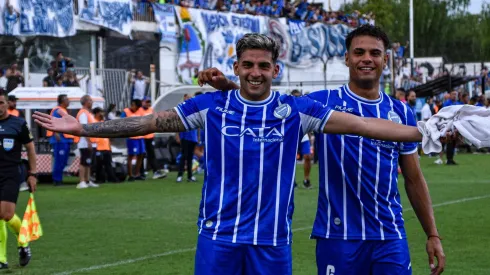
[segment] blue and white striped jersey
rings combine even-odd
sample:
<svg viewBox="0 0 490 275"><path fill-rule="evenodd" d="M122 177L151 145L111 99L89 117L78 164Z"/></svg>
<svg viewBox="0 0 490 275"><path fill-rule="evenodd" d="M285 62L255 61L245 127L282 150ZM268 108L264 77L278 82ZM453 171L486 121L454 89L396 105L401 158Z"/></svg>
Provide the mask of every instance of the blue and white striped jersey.
<svg viewBox="0 0 490 275"><path fill-rule="evenodd" d="M298 98L274 92L265 100L260 102L248 101L241 97L238 90L210 92L179 104L176 109L187 130L201 128L205 130L206 177L203 187L198 223L199 234L217 240L236 243L279 246L289 244L291 240L291 220L294 208L293 196L297 146L300 139L309 131L322 132L325 124L332 113L331 109L306 97Z"/></svg>
<svg viewBox="0 0 490 275"><path fill-rule="evenodd" d="M406 237L404 227L401 204L397 186L398 178L398 158L400 154L411 154L417 152L417 143L404 143L390 142L350 135L316 134L316 149L319 155L320 179L320 188L317 213L311 237L352 240L378 240L401 239ZM406 105L382 93L378 100L368 100L360 97L349 90L348 86L344 85L337 90L328 90L311 93L309 97L322 103L334 110L353 114L358 116L388 119L398 123L415 126L414 116L411 111Z"/></svg>

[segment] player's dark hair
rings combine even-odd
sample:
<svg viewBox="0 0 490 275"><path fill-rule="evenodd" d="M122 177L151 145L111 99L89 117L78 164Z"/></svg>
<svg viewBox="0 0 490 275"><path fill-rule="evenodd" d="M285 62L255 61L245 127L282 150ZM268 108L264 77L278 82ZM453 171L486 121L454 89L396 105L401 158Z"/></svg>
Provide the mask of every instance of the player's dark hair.
<svg viewBox="0 0 490 275"><path fill-rule="evenodd" d="M58 95L57 99L57 103L60 104L62 103L65 97L67 97L67 95L65 94L62 94Z"/></svg>
<svg viewBox="0 0 490 275"><path fill-rule="evenodd" d="M369 24L365 24L355 29L347 35L346 40L346 45L347 51L349 51L352 41L354 37L363 36L369 36L382 40L385 50L386 51L389 47L390 44L389 39L387 35L381 28L377 26L373 26Z"/></svg>
<svg viewBox="0 0 490 275"><path fill-rule="evenodd" d="M263 50L268 51L272 53L272 58L274 63L276 62L279 55L280 45L273 39L265 35L256 33L248 33L238 40L236 47L237 59L239 60L241 56L246 50L255 49Z"/></svg>

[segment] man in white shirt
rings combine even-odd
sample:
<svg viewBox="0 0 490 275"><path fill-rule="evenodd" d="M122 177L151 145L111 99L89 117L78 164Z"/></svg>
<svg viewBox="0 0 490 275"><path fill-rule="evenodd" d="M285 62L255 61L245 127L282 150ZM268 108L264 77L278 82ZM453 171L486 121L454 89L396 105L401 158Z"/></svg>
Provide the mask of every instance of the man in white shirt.
<svg viewBox="0 0 490 275"><path fill-rule="evenodd" d="M80 182L77 186L77 189L82 189L90 187L98 187L98 185L90 181L90 168L93 160L92 154L95 150L97 146L96 139L92 138L84 137L77 137L73 140L77 143L77 147L80 152L80 168L79 172ZM84 95L80 100L82 107L77 115L77 119L80 124L84 124L95 123L95 120L91 112L92 108L93 101L89 95Z"/></svg>
<svg viewBox="0 0 490 275"><path fill-rule="evenodd" d="M433 115L431 110L431 106L433 103L433 99L432 97L428 97L426 98L426 102L424 105L421 110L421 117L422 121L428 121L431 117Z"/></svg>
<svg viewBox="0 0 490 275"><path fill-rule="evenodd" d="M136 77L132 79L132 80L134 86L134 90L132 98L133 99L143 100L144 97L146 92L146 88L149 81L148 79L144 77L142 71L137 71L136 76Z"/></svg>

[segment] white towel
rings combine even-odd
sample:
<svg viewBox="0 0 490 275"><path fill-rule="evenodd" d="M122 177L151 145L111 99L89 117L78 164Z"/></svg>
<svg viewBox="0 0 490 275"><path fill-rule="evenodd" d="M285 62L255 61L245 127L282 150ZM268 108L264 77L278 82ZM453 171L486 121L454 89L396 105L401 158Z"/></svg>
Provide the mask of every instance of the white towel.
<svg viewBox="0 0 490 275"><path fill-rule="evenodd" d="M419 130L423 134L422 147L425 154L434 153L439 153L442 149L442 145L439 140L441 136L445 136L448 131L453 131L457 129L459 133L465 140L469 144L471 144L478 148L490 147L490 109L469 105L453 105L441 109L437 114L432 116L427 122L419 121L417 125Z"/></svg>

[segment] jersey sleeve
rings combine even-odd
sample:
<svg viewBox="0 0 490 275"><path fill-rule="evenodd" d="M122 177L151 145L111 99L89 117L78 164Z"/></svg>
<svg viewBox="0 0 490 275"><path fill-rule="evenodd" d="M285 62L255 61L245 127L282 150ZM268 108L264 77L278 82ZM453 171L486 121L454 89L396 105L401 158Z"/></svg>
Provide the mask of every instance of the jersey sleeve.
<svg viewBox="0 0 490 275"><path fill-rule="evenodd" d="M300 115L303 133L307 133L312 132L322 133L325 126L333 111L331 108L307 97L301 96L303 97L297 97L296 100Z"/></svg>
<svg viewBox="0 0 490 275"><path fill-rule="evenodd" d="M34 140L31 133L27 126L27 123L24 121L22 125L19 137L19 141L23 144L26 144Z"/></svg>
<svg viewBox="0 0 490 275"><path fill-rule="evenodd" d="M401 156L402 155L408 155L417 152L418 147L418 143L416 142L401 142L399 147ZM414 115L411 109L406 106L408 105L403 104L404 117L405 117L404 121L406 126L412 126L416 127L416 122L414 116Z"/></svg>
<svg viewBox="0 0 490 275"><path fill-rule="evenodd" d="M188 131L199 128L204 128L205 120L205 115L206 111L209 107L209 105L213 100L213 93L206 93L192 98L181 103L174 108L179 116L185 127L187 132Z"/></svg>

